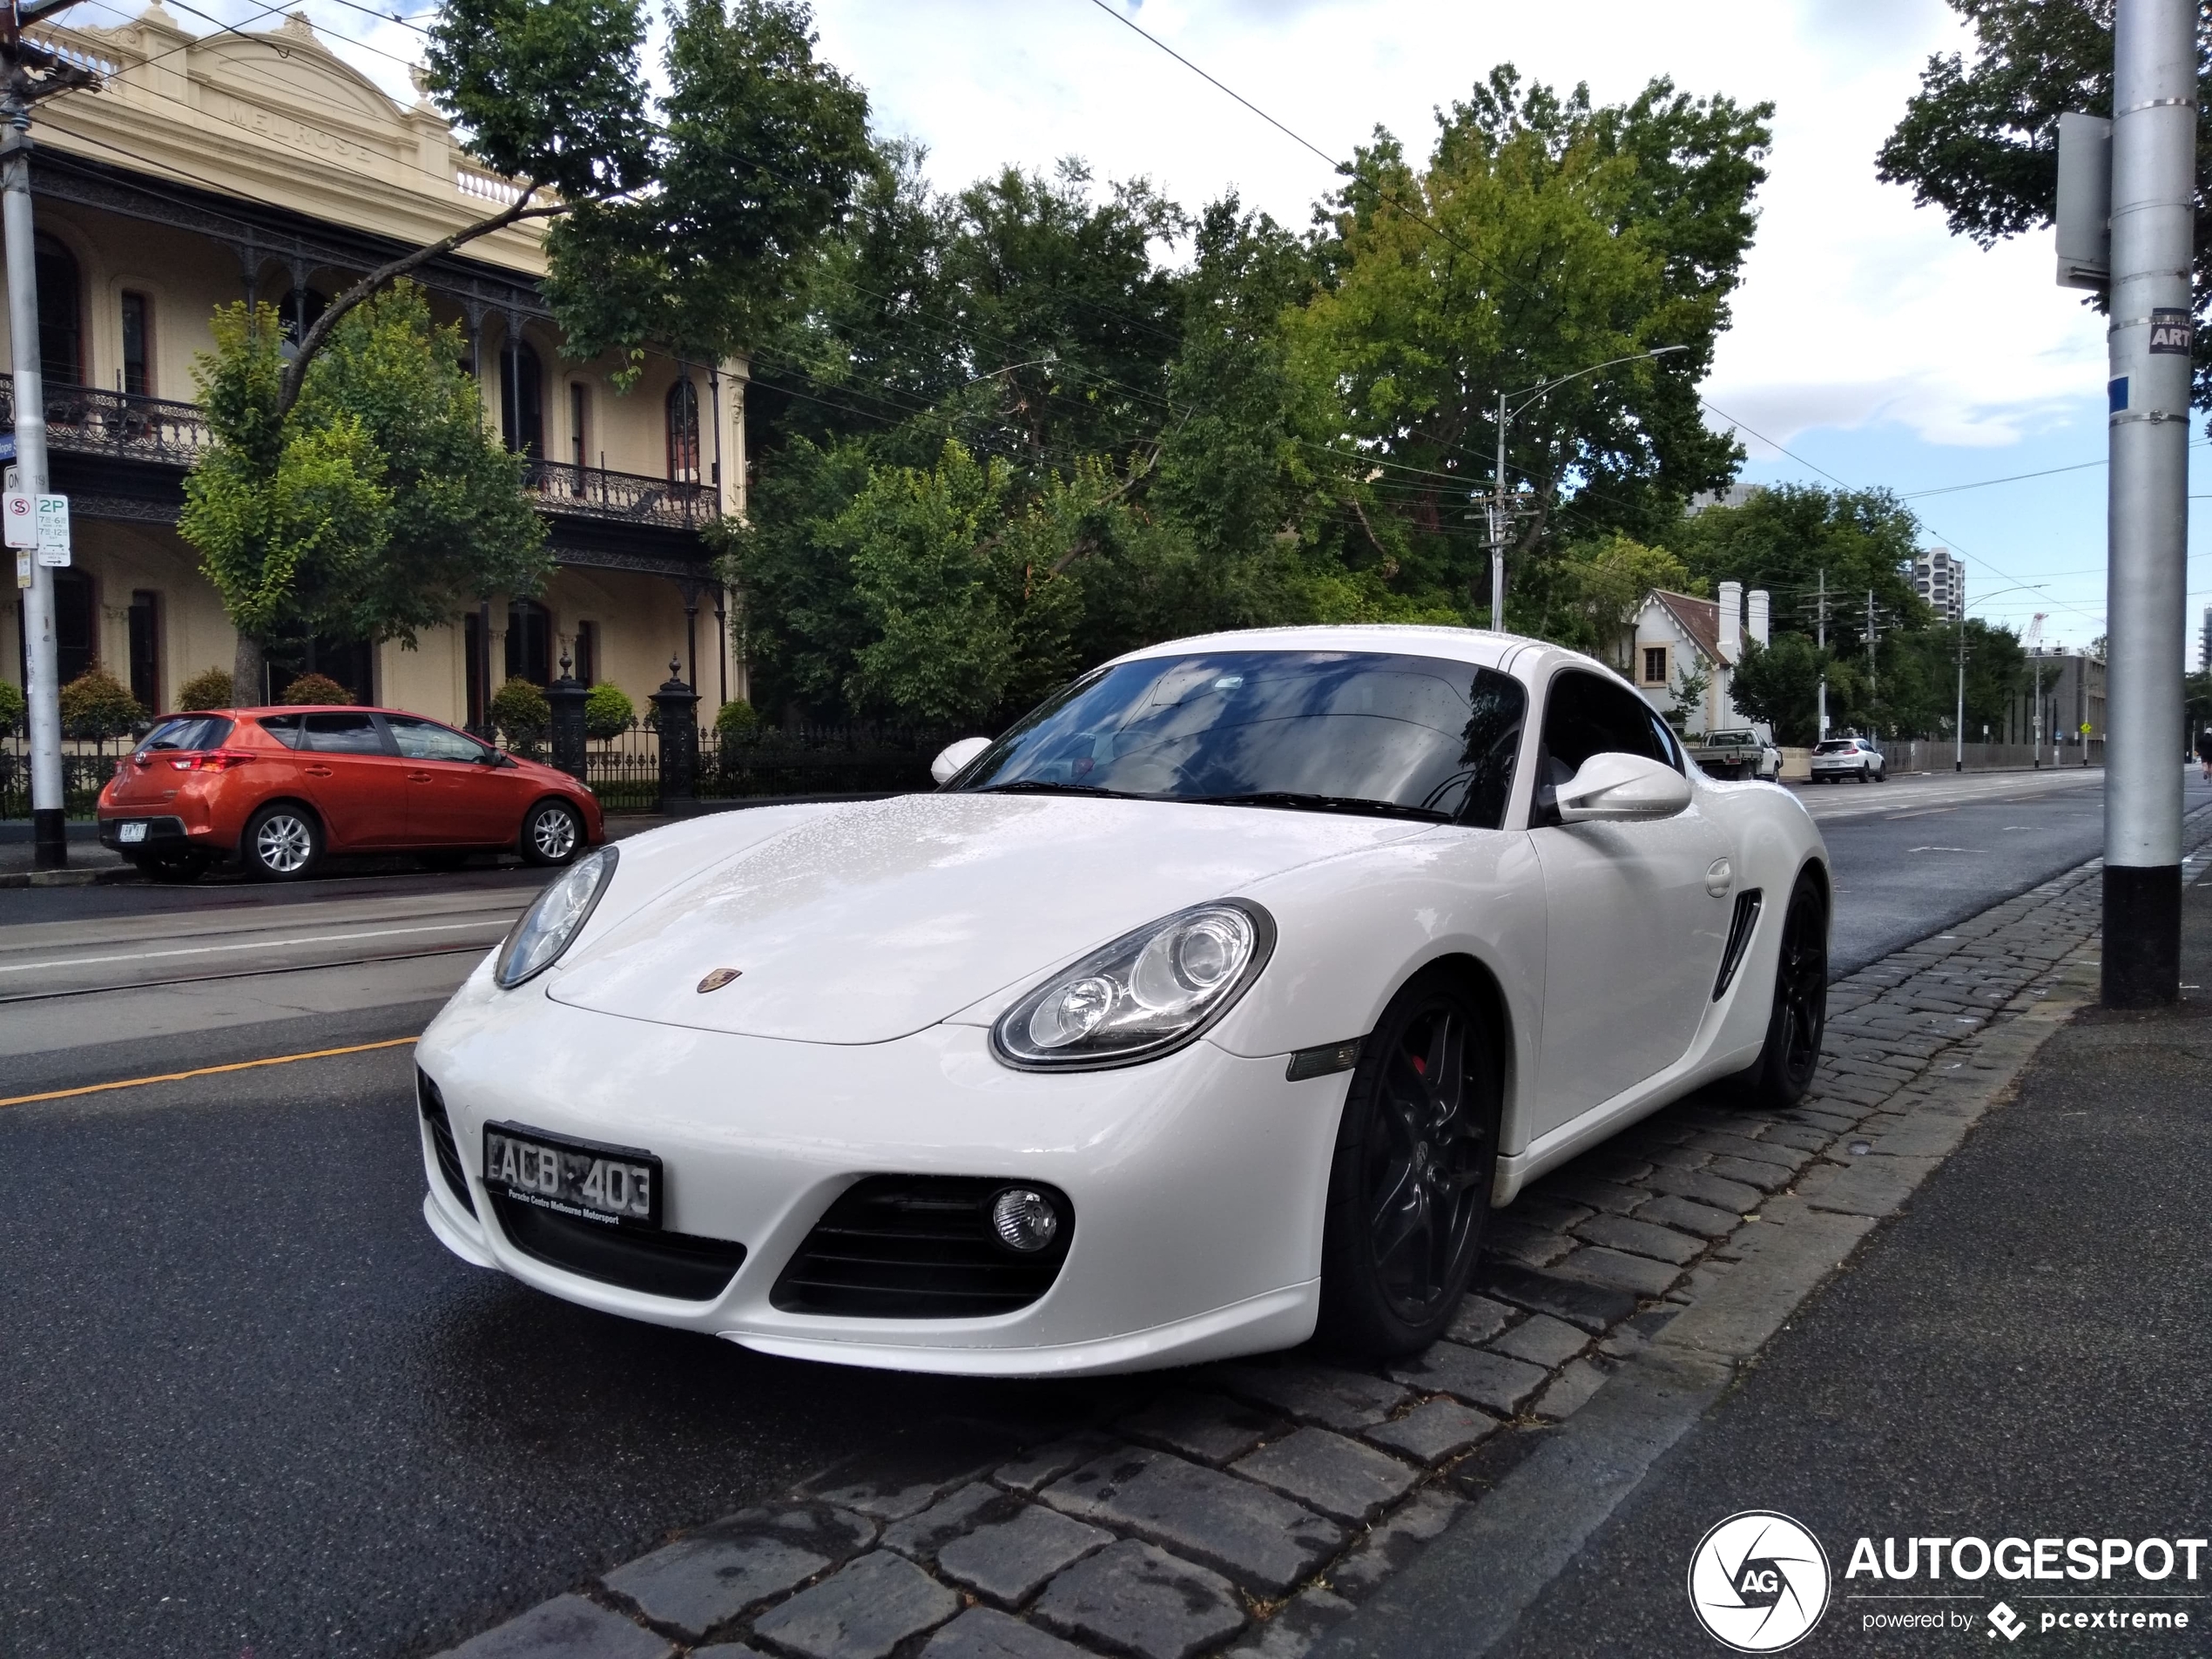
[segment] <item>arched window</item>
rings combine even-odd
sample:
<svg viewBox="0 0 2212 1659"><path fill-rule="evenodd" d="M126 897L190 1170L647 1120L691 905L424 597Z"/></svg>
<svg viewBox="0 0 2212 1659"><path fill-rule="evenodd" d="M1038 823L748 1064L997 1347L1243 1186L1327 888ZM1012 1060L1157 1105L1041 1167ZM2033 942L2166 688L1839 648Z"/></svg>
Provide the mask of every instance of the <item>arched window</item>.
<svg viewBox="0 0 2212 1659"><path fill-rule="evenodd" d="M507 448L536 459L543 459L543 375L541 360L529 342L514 339L498 354L501 371L502 435Z"/></svg>
<svg viewBox="0 0 2212 1659"><path fill-rule="evenodd" d="M550 612L543 604L529 599L516 599L510 604L505 648L506 677L523 679L543 688L552 678Z"/></svg>
<svg viewBox="0 0 2212 1659"><path fill-rule="evenodd" d="M48 386L74 386L84 384L82 308L80 274L74 257L58 239L41 233L35 237L35 273L37 290L42 376Z"/></svg>
<svg viewBox="0 0 2212 1659"><path fill-rule="evenodd" d="M698 483L701 478L698 398L695 385L687 376L676 381L667 396L668 476L678 482Z"/></svg>

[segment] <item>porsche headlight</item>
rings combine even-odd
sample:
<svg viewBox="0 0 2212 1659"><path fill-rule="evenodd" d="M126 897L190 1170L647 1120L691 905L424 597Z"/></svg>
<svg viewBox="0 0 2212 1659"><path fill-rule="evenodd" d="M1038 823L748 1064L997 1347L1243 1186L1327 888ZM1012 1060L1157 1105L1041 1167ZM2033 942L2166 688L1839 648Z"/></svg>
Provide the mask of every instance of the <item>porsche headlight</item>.
<svg viewBox="0 0 2212 1659"><path fill-rule="evenodd" d="M614 872L617 861L616 846L608 844L578 860L543 890L515 924L499 948L495 965L495 980L502 988L516 986L550 966L565 950L586 922Z"/></svg>
<svg viewBox="0 0 2212 1659"><path fill-rule="evenodd" d="M1273 920L1263 907L1248 900L1232 899L1192 907L1123 936L1080 961L1021 998L993 1027L993 1048L1001 1062L1021 1069L1093 1069L1133 1063L1162 1055L1193 1040L1229 1010L1264 967L1276 939Z"/></svg>

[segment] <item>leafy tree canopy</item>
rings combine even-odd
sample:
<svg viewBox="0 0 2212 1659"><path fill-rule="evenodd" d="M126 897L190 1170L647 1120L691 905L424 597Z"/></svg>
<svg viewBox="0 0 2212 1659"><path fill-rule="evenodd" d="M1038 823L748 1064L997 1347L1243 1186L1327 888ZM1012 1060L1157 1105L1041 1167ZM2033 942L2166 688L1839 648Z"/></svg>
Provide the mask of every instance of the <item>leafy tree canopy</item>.
<svg viewBox="0 0 2212 1659"><path fill-rule="evenodd" d="M457 327L432 327L421 291L405 284L349 313L303 379L301 395L288 410L280 409L283 334L273 308L233 304L212 319L217 348L194 368L213 440L188 475L179 533L194 547L239 633L235 678L241 696L259 697L267 639L314 634L413 644L419 631L444 622L482 592L535 590L548 568L542 525L522 492L521 457L506 453L483 426L476 383L461 368L462 341Z"/></svg>
<svg viewBox="0 0 2212 1659"><path fill-rule="evenodd" d="M1754 490L1741 504L1714 506L1684 517L1669 539L1692 573L1711 583L1731 579L1772 594L1774 630L1815 633L1823 586L1828 597L1828 639L1847 651L1862 646L1866 631L1868 594L1872 594L1876 631L1923 626L1932 615L1912 585L1909 570L1920 536L1917 522L1888 490L1849 490L1795 484Z"/></svg>
<svg viewBox="0 0 2212 1659"><path fill-rule="evenodd" d="M2113 0L1947 0L1975 32L1973 52L1932 55L1923 71L1920 88L1877 157L1881 179L1912 186L1917 202L1942 208L1952 231L1987 247L1998 240L2051 226L2056 206L2058 117L2067 112L2112 115ZM2202 320L2212 298L2212 52L2200 36L2194 311ZM2193 395L2198 408L2212 407L2212 331L2197 328ZM2103 309L2101 295L2084 300Z"/></svg>

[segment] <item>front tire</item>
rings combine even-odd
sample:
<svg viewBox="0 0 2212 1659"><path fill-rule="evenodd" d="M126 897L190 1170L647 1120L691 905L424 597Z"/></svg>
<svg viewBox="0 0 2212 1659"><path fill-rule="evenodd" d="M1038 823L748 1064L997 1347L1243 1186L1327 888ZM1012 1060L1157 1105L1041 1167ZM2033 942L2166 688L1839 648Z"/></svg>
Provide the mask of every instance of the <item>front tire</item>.
<svg viewBox="0 0 2212 1659"><path fill-rule="evenodd" d="M305 807L281 801L263 806L250 818L241 840L241 860L247 875L252 880L287 881L303 879L313 872L324 851L324 835L319 822Z"/></svg>
<svg viewBox="0 0 2212 1659"><path fill-rule="evenodd" d="M1416 977L1393 999L1365 1045L1347 1097L1332 1161L1324 1229L1319 1334L1325 1341L1376 1357L1405 1354L1425 1349L1447 1329L1472 1274L1490 1211L1498 1145L1501 1096L1494 1038L1486 1015L1455 975L1433 970Z"/></svg>
<svg viewBox="0 0 2212 1659"><path fill-rule="evenodd" d="M1737 1078L1737 1091L1744 1105L1777 1111L1793 1105L1806 1094L1817 1066L1824 1029L1828 965L1828 906L1818 882L1809 874L1799 877L1784 919L1766 1040L1757 1060Z"/></svg>
<svg viewBox="0 0 2212 1659"><path fill-rule="evenodd" d="M558 801L541 801L525 817L518 844L523 859L531 865L550 867L563 867L574 860L583 846L583 829L580 817L572 808Z"/></svg>

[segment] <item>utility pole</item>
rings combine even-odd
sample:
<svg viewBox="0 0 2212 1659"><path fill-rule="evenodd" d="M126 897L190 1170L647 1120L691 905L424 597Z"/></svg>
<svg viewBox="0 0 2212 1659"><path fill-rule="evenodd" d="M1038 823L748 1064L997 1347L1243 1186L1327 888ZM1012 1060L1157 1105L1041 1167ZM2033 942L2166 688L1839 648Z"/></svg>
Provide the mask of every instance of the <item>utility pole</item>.
<svg viewBox="0 0 2212 1659"><path fill-rule="evenodd" d="M1966 619L1962 610L1958 621L1957 700L1954 725L1954 772L1963 772L1964 689L1964 670L1966 663Z"/></svg>
<svg viewBox="0 0 2212 1659"><path fill-rule="evenodd" d="M1877 625L1874 591L1869 589L1866 597L1866 624L1865 632L1870 700L1878 698L1878 683L1876 650L1877 643Z"/></svg>
<svg viewBox="0 0 2212 1659"><path fill-rule="evenodd" d="M3 231L13 376L14 434L19 491L37 498L48 493L49 480L30 174L30 112L36 100L74 87L95 84L92 75L46 46L21 37L20 26L69 0L17 0L0 18L0 68L4 68L7 90L0 100L0 231ZM37 869L61 868L67 863L58 701L58 669L52 570L44 563L43 550L18 552L17 586L24 590L27 712L30 741L33 862Z"/></svg>
<svg viewBox="0 0 2212 1659"><path fill-rule="evenodd" d="M1824 583L1824 566L1819 570L1817 605L1817 641L1822 654L1822 668L1817 686L1817 741L1824 741L1828 736L1829 725L1824 654L1827 608Z"/></svg>
<svg viewBox="0 0 2212 1659"><path fill-rule="evenodd" d="M1503 558L1507 522L1505 502L1507 429L1506 395L1501 386L1498 395L1493 497L1489 517L1489 536L1491 553L1491 625L1494 631L1504 631L1503 594Z"/></svg>
<svg viewBox="0 0 2212 1659"><path fill-rule="evenodd" d="M2183 718L2180 664L2183 662L2189 401L2191 390L2191 274L2197 125L2198 0L2119 0L2115 9L2110 211L2108 558L2108 706L2101 995L2107 1008L2141 1008L2175 1003L2179 994Z"/></svg>

